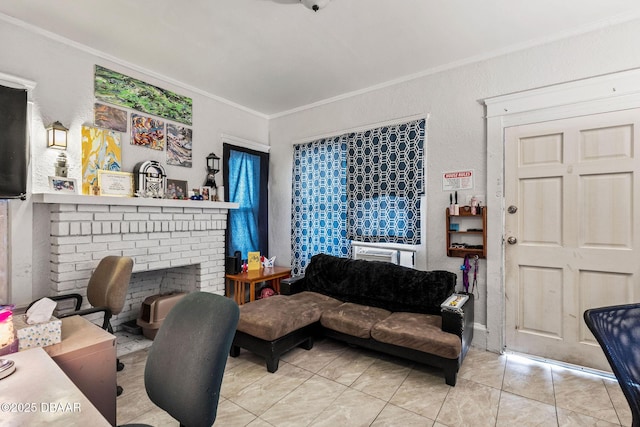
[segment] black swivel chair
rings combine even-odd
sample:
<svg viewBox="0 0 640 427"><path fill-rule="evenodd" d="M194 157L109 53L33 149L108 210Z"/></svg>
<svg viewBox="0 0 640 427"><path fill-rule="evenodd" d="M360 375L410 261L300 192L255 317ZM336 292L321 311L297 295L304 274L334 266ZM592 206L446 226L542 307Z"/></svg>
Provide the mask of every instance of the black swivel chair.
<svg viewBox="0 0 640 427"><path fill-rule="evenodd" d="M584 312L584 320L602 348L607 359L630 407L632 414L632 427L640 427L640 303L589 309Z"/></svg>
<svg viewBox="0 0 640 427"><path fill-rule="evenodd" d="M181 299L170 311L160 327L149 352L145 366L144 381L147 393L151 401L179 421L181 426L210 426L215 422L220 390L227 359L239 318L239 310L237 304L232 300L222 296L204 292L193 292Z"/></svg>

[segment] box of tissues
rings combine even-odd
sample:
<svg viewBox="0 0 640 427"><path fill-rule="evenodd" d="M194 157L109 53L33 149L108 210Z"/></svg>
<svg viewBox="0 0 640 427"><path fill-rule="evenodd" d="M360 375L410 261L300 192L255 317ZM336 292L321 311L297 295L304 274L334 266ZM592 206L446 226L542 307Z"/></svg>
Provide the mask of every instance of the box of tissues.
<svg viewBox="0 0 640 427"><path fill-rule="evenodd" d="M36 347L44 347L61 342L61 327L62 321L54 317L50 317L49 321L30 325L26 321L26 315L14 315L13 320L19 344L19 351Z"/></svg>
<svg viewBox="0 0 640 427"><path fill-rule="evenodd" d="M14 328L19 342L19 351L37 347L44 347L61 342L61 321L51 315L56 305L54 301L44 298L35 304L23 315L13 315Z"/></svg>

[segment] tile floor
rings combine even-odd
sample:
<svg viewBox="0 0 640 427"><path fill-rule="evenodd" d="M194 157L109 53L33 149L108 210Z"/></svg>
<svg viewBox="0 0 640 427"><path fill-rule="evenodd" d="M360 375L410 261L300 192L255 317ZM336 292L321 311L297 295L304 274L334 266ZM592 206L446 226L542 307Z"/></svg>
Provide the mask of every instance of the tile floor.
<svg viewBox="0 0 640 427"><path fill-rule="evenodd" d="M279 370L273 374L267 373L263 360L243 350L239 358L228 358L215 425L260 427L279 426L474 426L631 426L631 415L625 399L616 381L582 372L534 361L511 355L499 355L472 348L462 366L456 387L447 386L440 371L377 353L353 348L338 342L326 339L317 342L312 350L294 349L281 359ZM118 382L126 391L117 400L117 424L138 422L161 426L178 426L177 422L148 400L143 386L143 370L150 341L118 332L118 352L126 366L118 375Z"/></svg>

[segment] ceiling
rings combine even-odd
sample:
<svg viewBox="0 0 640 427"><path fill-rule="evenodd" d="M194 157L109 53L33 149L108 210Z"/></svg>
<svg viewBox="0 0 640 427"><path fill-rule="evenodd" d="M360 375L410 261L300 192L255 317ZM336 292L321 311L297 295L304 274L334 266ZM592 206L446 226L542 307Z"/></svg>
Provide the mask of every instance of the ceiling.
<svg viewBox="0 0 640 427"><path fill-rule="evenodd" d="M55 0L3 0L0 4L0 18L35 26L101 52L144 71L270 117L342 96L542 43L640 17L640 1L631 0L332 0L326 8L314 13L295 0Z"/></svg>

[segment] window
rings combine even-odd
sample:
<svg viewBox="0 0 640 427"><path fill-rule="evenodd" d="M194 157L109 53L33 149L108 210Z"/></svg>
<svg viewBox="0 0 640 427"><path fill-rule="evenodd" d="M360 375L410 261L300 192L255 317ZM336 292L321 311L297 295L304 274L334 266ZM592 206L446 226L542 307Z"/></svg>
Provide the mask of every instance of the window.
<svg viewBox="0 0 640 427"><path fill-rule="evenodd" d="M349 242L346 237L346 137L340 136L294 146L292 197L292 271L294 275L303 273L312 256L318 253L324 253L337 256L346 256L349 251Z"/></svg>
<svg viewBox="0 0 640 427"><path fill-rule="evenodd" d="M260 251L264 256L268 255L268 182L269 154L232 145L224 143L223 152L225 192L225 200L239 204L239 209L229 209L226 238L226 254L231 257L236 251L240 251L242 259L246 259L248 252L253 251Z"/></svg>
<svg viewBox="0 0 640 427"><path fill-rule="evenodd" d="M419 244L421 239L420 230L420 196L424 194L424 153L425 119L332 137L294 146L292 202L292 265L294 274L302 274L312 256L320 252L340 256L348 256L350 240L369 242L384 242L408 244Z"/></svg>
<svg viewBox="0 0 640 427"><path fill-rule="evenodd" d="M425 119L390 126L385 126L349 135L347 165L348 239L360 241L411 244L420 244L420 196L424 194L423 161L425 126Z"/></svg>

